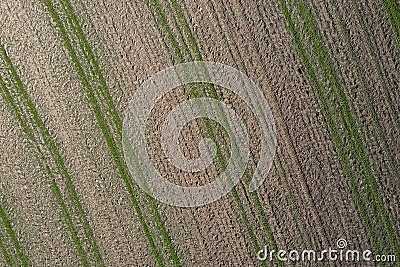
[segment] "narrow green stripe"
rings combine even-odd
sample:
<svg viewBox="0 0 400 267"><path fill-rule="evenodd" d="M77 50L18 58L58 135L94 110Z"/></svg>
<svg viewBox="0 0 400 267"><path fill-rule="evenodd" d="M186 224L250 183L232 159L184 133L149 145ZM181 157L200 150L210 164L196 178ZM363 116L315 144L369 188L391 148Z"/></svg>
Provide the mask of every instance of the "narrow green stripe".
<svg viewBox="0 0 400 267"><path fill-rule="evenodd" d="M400 43L400 10L399 6L398 1L394 0L384 0L380 1L382 2L388 14L393 27L395 31L398 43L399 45Z"/></svg>
<svg viewBox="0 0 400 267"><path fill-rule="evenodd" d="M94 54L92 49L84 35L83 31L77 18L69 1L65 0L65 4L68 15L71 19L70 23L73 25L76 30L76 34L83 45L86 58L94 67L93 74L97 77L100 82L100 86L99 88L103 96L106 100L106 103L108 107L108 111L112 114L114 123L117 129L118 136L122 136L122 123L118 113L113 102L107 86L103 75L101 71L97 60ZM153 203L152 208L152 214L156 222L158 222L157 227L158 230L161 235L174 262L177 266L181 265L179 258L177 254L162 219L153 200L149 198L148 199Z"/></svg>
<svg viewBox="0 0 400 267"><path fill-rule="evenodd" d="M15 266L15 264L13 260L7 250L6 245L4 239L5 241L5 236L3 234L1 230L0 231L0 249L2 253L4 260L5 263L9 266Z"/></svg>
<svg viewBox="0 0 400 267"><path fill-rule="evenodd" d="M185 19L182 11L179 5L176 0L172 0L171 2L174 10L182 26L188 40L190 46L195 55L195 59L201 61L203 60L202 55L202 54L191 30L190 27Z"/></svg>
<svg viewBox="0 0 400 267"><path fill-rule="evenodd" d="M366 149L362 141L359 131L356 127L356 123L353 117L341 84L335 70L331 61L325 56L329 54L323 45L324 40L319 33L319 31L314 18L309 9L304 4L302 0L296 2L300 10L300 13L305 22L306 33L308 33L312 40L316 49L313 54L316 54L320 63L322 63L324 73L326 78L333 84L336 89L337 100L339 101L339 109L341 112L342 120L349 136L351 137L351 143L353 147L352 151L356 151L357 160L361 166L364 178L369 186L368 188L369 194L372 198L376 212L380 215L381 223L385 226L389 236L391 244L400 257L400 249L398 246L397 238L392 225L390 215L385 208L384 202L381 198L376 180L372 175L373 172L368 159Z"/></svg>
<svg viewBox="0 0 400 267"><path fill-rule="evenodd" d="M29 260L25 254L24 255L23 250L17 238L12 226L11 222L2 206L1 202L0 205L0 218L10 239L13 246L14 246L16 253L21 265L25 267L25 266L29 266Z"/></svg>
<svg viewBox="0 0 400 267"><path fill-rule="evenodd" d="M86 38L82 28L77 17L69 0L61 1L68 19L69 23L72 27L82 46L82 50L85 55L86 59L90 66L94 68L90 68L90 72L98 79L100 86L96 89L99 89L101 93L105 100L106 104L108 108L107 110L111 115L119 137L121 137L122 131L122 122L116 108L111 96L103 74L100 68L97 58L94 53L89 43Z"/></svg>
<svg viewBox="0 0 400 267"><path fill-rule="evenodd" d="M64 38L64 42L74 62L81 79L82 84L86 87L88 93L89 99L99 124L113 157L115 163L121 175L124 180L130 194L131 200L144 230L145 234L148 239L156 260L161 267L165 265L163 257L156 246L150 231L146 223L142 212L140 209L139 204L133 191L129 176L126 171L124 163L119 154L116 142L113 138L109 127L106 120L101 112L101 109L95 96L94 91L91 87L88 81L84 70L81 66L74 50L72 46L70 45L66 31L62 23L54 9L53 15L53 20L57 15L60 29ZM92 51L88 44L83 45L87 51ZM87 40L80 35L80 42ZM159 217L155 219L160 225ZM117 122L121 123L118 116ZM72 18L70 14L68 18ZM78 25L74 25L75 29ZM118 128L122 129L122 126ZM98 75L102 77L99 73Z"/></svg>
<svg viewBox="0 0 400 267"><path fill-rule="evenodd" d="M385 137L387 133L384 127L379 119L376 111L373 104L373 96L371 96L370 92L362 76L362 70L360 66L362 65L357 56L351 43L349 34L345 27L341 16L338 11L337 3L334 1L332 2L333 8L333 13L338 17L340 29L340 32L344 37L345 42L351 56L351 60L355 62L354 66L355 65L357 76L361 84L362 92L367 100L367 109L368 113L372 118L374 125L377 130L369 140L378 140L379 143L383 145L384 152L387 156L384 163L387 167L386 159L388 162L389 171L394 179L400 176L399 170L400 166L396 165L396 158L390 151L389 145ZM392 113L393 117L396 117L393 107L393 102L388 93L388 88L383 80L384 78L382 73L379 69L379 75L381 78L381 83L384 88L385 96L389 103L388 104L391 108ZM379 64L375 61L377 61L376 55L372 50L371 53L374 59L376 68L380 68ZM363 31L364 35L368 43L371 43L369 36L364 29ZM372 44L368 44L369 48L373 50ZM353 6L355 6L355 2L353 0ZM365 26L362 22L363 29ZM400 129L398 121L397 125ZM351 102L349 103L354 107ZM356 13L359 13L358 9ZM333 48L329 48L332 50ZM397 181L397 185L399 184Z"/></svg>
<svg viewBox="0 0 400 267"><path fill-rule="evenodd" d="M336 148L346 174L349 178L351 188L354 194L355 202L359 210L361 216L364 221L364 224L373 239L372 242L376 241L376 236L371 229L372 223L366 211L366 206L361 198L358 190L358 186L350 166L350 162L347 156L347 153L344 149L344 143L336 127L330 110L328 107L326 98L322 91L322 88L317 79L316 74L310 63L305 51L305 48L302 44L299 36L299 32L294 25L293 21L290 14L291 14L284 0L280 0L280 6L285 17L289 25L287 25L289 32L293 34L296 49L306 69L306 73L310 81L312 86L316 88L316 92L320 101L319 101L330 129L333 140L336 145ZM377 247L375 242L373 247Z"/></svg>

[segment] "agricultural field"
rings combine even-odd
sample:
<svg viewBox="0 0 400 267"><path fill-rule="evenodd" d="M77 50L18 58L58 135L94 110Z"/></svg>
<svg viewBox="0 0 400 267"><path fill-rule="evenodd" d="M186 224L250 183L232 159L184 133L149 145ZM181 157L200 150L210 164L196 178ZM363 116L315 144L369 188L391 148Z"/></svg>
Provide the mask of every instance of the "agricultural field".
<svg viewBox="0 0 400 267"><path fill-rule="evenodd" d="M363 266L400 266L400 3L396 0L264 0L180 0L113 1L75 0L0 0L0 266ZM229 191L184 197L187 188L201 188L218 181L219 177L228 177ZM204 80L228 80L235 89L197 80L186 72L192 61L201 69ZM157 184L150 181L158 175L170 184L179 185L182 191L161 190L163 196L154 194ZM165 70L173 66L184 66L182 76L169 75ZM223 108L230 109L241 123L224 124L230 115ZM248 142L232 141L232 133L243 132ZM176 164L171 159L182 154L187 166ZM170 125L183 125L176 133L163 130ZM144 138L135 143L131 141L142 129ZM175 86L163 94L163 84ZM205 168L201 159L213 156ZM173 141L178 143L170 147L175 153L164 149ZM154 104L144 117L144 111L154 99ZM229 173L231 165L243 171ZM182 112L186 106L199 112ZM209 111L205 101L216 104ZM182 79L198 82L183 84ZM260 179L251 191L256 176ZM216 62L205 66L198 62ZM165 77L161 82L153 77Z"/></svg>

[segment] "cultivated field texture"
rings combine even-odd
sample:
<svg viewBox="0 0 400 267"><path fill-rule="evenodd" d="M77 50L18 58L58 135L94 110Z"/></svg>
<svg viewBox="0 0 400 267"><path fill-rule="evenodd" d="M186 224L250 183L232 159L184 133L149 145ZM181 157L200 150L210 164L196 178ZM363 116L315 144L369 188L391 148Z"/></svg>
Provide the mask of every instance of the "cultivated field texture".
<svg viewBox="0 0 400 267"><path fill-rule="evenodd" d="M400 5L398 0L199 0L96 1L92 0L0 0L0 266L400 266ZM261 187L251 194L247 188L260 156L260 134L257 119L246 104L228 89L203 85L179 87L158 102L147 121L147 147L152 163L166 179L185 186L201 185L212 181L223 172L230 155L227 134L215 121L202 118L191 121L181 132L181 150L189 159L199 158L198 143L205 137L213 139L219 148L216 159L207 169L193 174L184 172L172 165L161 151L160 133L163 122L174 107L185 100L202 96L212 97L227 104L242 118L249 132L251 156L241 181L226 195L217 201L200 207L182 208L164 204L148 195L135 183L125 161L122 144L122 128L125 109L141 84L159 71L176 64L193 61L213 61L232 66L250 77L260 89L270 106L275 120L277 146L272 168ZM338 239L347 240L346 249L373 251L373 261L308 260L281 260L277 254L277 250L292 251L338 249ZM376 255L386 256L386 262L377 261ZM269 253L272 249L276 252L270 261Z"/></svg>

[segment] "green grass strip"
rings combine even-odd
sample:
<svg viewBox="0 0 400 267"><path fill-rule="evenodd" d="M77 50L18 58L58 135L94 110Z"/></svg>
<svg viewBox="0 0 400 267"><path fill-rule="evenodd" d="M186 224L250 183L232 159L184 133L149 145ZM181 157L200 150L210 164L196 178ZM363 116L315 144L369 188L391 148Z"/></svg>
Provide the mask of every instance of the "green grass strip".
<svg viewBox="0 0 400 267"><path fill-rule="evenodd" d="M400 9L399 4L397 0L383 0L380 2L382 2L388 14L392 25L395 31L398 43L399 45L400 43Z"/></svg>
<svg viewBox="0 0 400 267"><path fill-rule="evenodd" d="M9 266L15 266L15 264L13 260L7 250L6 245L4 239L5 241L5 237L2 232L1 230L0 233L0 249L4 259L4 262Z"/></svg>
<svg viewBox="0 0 400 267"><path fill-rule="evenodd" d="M83 208L78 197L74 186L71 178L66 168L63 160L59 152L56 144L52 138L49 131L48 131L40 117L33 103L27 93L11 61L3 47L3 57L7 64L10 68L12 76L17 85L18 92L22 97L28 107L28 111L33 119L34 124L33 128L38 128L47 148L52 156L55 163L60 173L65 180L66 184L67 191L74 208L77 213L84 228L85 234L89 241L92 245L98 261L97 261L102 267L103 265L102 260L98 258L98 254L99 256L97 245L94 240L93 233L87 221L85 213Z"/></svg>
<svg viewBox="0 0 400 267"><path fill-rule="evenodd" d="M31 117L24 113L23 109L16 103L16 99L12 95L1 75L0 76L0 83L2 95L13 111L22 128L35 152L35 156L41 169L48 175L52 191L61 209L61 213L71 235L72 240L75 246L80 259L83 266L89 266L87 259L87 255L83 248L79 237L71 216L63 199L61 191L54 179L54 175L48 166L43 161L44 155L39 146L39 142L35 138L33 131L37 127L30 126L28 120L33 120ZM10 67L12 74L13 81L23 87L19 89L25 90L20 79L7 54L3 46L0 44L0 49L4 58ZM29 100L32 105L30 106L34 108L33 103Z"/></svg>
<svg viewBox="0 0 400 267"><path fill-rule="evenodd" d="M337 97L342 117L342 123L347 131L347 133L351 139L352 151L356 152L357 159L362 169L364 179L368 186L367 190L372 199L373 208L376 210L382 223L386 228L390 239L390 243L397 253L399 249L396 245L396 241L393 229L388 215L385 211L383 202L378 195L376 182L371 176L372 171L367 158L365 150L358 132L354 127L355 123L344 94L335 72L325 55L329 55L322 45L324 43L322 37L318 35L318 30L312 16L302 2L300 0L297 7L305 23L305 32L312 38L314 51L313 54L317 56L326 77L331 83L339 91ZM361 216L375 246L380 242L378 235L373 229L370 218L365 208L368 206L359 193L356 180L350 169L349 162L349 153L344 150L345 145L341 137L338 132L337 124L334 120L328 105L324 89L318 81L314 70L299 36L299 30L295 27L288 8L284 0L280 0L280 4L283 13L288 23L288 29L293 34L296 47L303 62L306 67L308 75L317 92L319 98L327 120L340 157L346 173L349 177L355 200Z"/></svg>
<svg viewBox="0 0 400 267"><path fill-rule="evenodd" d="M287 25L289 32L293 34L296 49L305 67L307 76L310 80L312 86L316 88L316 92L321 102L319 102L324 113L324 116L329 126L334 143L335 142L337 151L342 163L344 170L350 181L351 188L354 194L355 202L369 232L373 237L372 242L376 242L377 238L374 232L369 228L372 226L372 222L366 211L366 206L360 195L355 177L352 171L349 160L347 156L347 153L344 148L345 144L340 134L339 133L330 110L327 104L327 100L321 85L318 81L316 74L310 63L304 47L299 36L299 32L294 23L291 17L291 13L288 8L284 0L280 0L280 5L282 12L288 23Z"/></svg>
<svg viewBox="0 0 400 267"><path fill-rule="evenodd" d="M63 24L60 19L51 2L52 1L45 1L45 4L61 35L64 42L64 45L68 51L71 57L79 76L80 81L87 93L89 101L94 112L99 125L109 147L113 158L122 177L125 178L127 177L125 170L121 168L122 164L118 154L115 142L111 135L110 130L94 95L93 91L88 82L84 71L72 46ZM124 179L127 185L131 200L135 209L138 214L139 220L144 230L146 236L149 241L154 256L160 266L164 266L162 257L159 252L155 244L148 227L145 221L137 200L131 187L129 182Z"/></svg>
<svg viewBox="0 0 400 267"><path fill-rule="evenodd" d="M114 124L116 126L117 132L120 138L122 135L122 122L117 111L113 102L108 88L101 70L100 69L98 61L90 45L85 37L84 33L69 1L65 0L66 1L62 1L67 13L70 23L75 30L76 35L79 39L84 49L82 49L86 57L86 59L90 64L94 66L94 70L92 70L92 74L98 79L100 85L99 89L107 104L109 113L112 115ZM163 240L167 247L167 249L173 261L176 266L181 266L180 260L175 250L175 248L162 220L154 201L150 198L148 198L152 203L152 214L158 223L157 228L163 239Z"/></svg>
<svg viewBox="0 0 400 267"><path fill-rule="evenodd" d="M99 63L89 43L86 38L82 28L78 19L69 0L60 0L63 7L69 23L72 27L76 36L79 40L82 50L86 58L86 62L89 63L90 68L90 72L95 78L99 82L99 86L97 88L100 92L104 99L108 108L107 111L111 114L113 122L120 138L122 134L122 124L121 120L111 96L103 74L100 68Z"/></svg>
<svg viewBox="0 0 400 267"><path fill-rule="evenodd" d="M29 260L27 256L23 253L23 249L19 243L15 233L12 227L11 221L9 219L1 203L0 204L0 218L11 241L11 242L15 249L17 256L20 262L20 265L25 267L29 266ZM2 254L5 255L5 260L8 262L11 258L6 254Z"/></svg>
<svg viewBox="0 0 400 267"><path fill-rule="evenodd" d="M80 41L84 43L84 49L88 54L89 59L90 63L94 64L95 68L95 73L100 80L102 87L100 87L102 93L108 100L107 104L112 103L111 97L108 91L103 75L101 74L99 66L89 45L83 35L83 32L81 28L77 26L77 18L71 15L72 10L71 6L67 7L69 12L68 16L70 19L73 18L74 28L79 28L78 35ZM149 201L153 202L152 209L152 214L155 219L158 223L157 228L167 245L171 252L175 254L175 262L179 261L175 252L174 248L166 230L162 221L161 217L158 212L157 208L152 199L148 198ZM125 169L121 174L125 181L131 188L130 178L126 171L126 167L118 152L118 148L113 139L112 143L108 142L109 147L113 152L117 153L118 160L114 156L114 159L119 170ZM114 121L117 125L118 134L121 136L122 132L122 124L118 114L115 109L114 105L112 104L109 110L114 116ZM160 253L157 251L156 256L160 265L162 266L164 265L163 260ZM137 213L140 214L140 221L144 222L144 218L141 211ZM106 131L105 135L112 138L110 130ZM140 208L136 199L135 199L134 207ZM147 226L146 235L147 237L151 236ZM150 242L152 246L156 246L155 245L154 241ZM105 123L100 123L104 126L108 125ZM133 191L128 189L132 195Z"/></svg>
<svg viewBox="0 0 400 267"><path fill-rule="evenodd" d="M129 192L131 201L138 215L140 223L150 244L154 256L156 261L159 266L165 266L164 259L152 236L151 232L146 222L135 193L133 186L132 180L127 170L127 167L119 152L119 148L111 133L111 131L106 119L101 112L101 108L95 95L96 92L88 80L88 76L80 63L74 48L72 46L65 28L59 16L50 1L45 1L47 7L60 32L66 47L71 57L82 84L87 93L89 101L104 137L109 148L116 166ZM113 114L113 120L119 136L122 136L122 125L121 120L113 104L111 106L112 101L104 77L101 72L99 65L93 52L83 33L75 14L73 14L72 6L67 1L63 1L64 7L68 14L69 22L73 24L72 27L76 30L75 33L85 51L86 61L94 67L93 76L98 78L102 88L97 88L106 99L109 111ZM146 195L148 201L151 205L151 210L154 220L157 224L157 228L166 246L172 260L176 266L182 266L174 246L159 212L155 202L150 196Z"/></svg>

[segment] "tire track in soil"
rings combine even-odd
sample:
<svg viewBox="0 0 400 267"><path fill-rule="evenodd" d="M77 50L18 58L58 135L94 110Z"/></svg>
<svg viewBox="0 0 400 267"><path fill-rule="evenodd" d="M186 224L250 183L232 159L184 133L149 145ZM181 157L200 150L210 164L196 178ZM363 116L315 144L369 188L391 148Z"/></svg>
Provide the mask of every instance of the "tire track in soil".
<svg viewBox="0 0 400 267"><path fill-rule="evenodd" d="M113 158L117 163L117 168L120 167L122 163L116 150L116 145L114 140L111 136L110 130L107 126L106 121L101 112L93 91L89 88L89 84L84 72L82 66L81 66L69 39L65 29L58 15L55 11L53 6L50 1L45 2L45 3L50 12L53 19L56 23L62 35L63 40L66 47L74 63L79 75L84 88L87 90L88 97L94 111L97 120L109 147L112 152ZM160 266L164 266L164 259L160 255L157 248L155 247L154 242L148 229L146 224L145 224L143 215L135 198L129 181L126 178L125 182L128 186L128 190L130 193L131 200L136 211L147 238L152 248L153 255ZM124 169L119 168L120 176L128 178L124 176L126 173Z"/></svg>
<svg viewBox="0 0 400 267"><path fill-rule="evenodd" d="M116 166L125 183L130 195L133 206L134 206L146 236L152 248L154 257L160 266L164 266L164 261L163 257L156 246L150 230L145 222L145 218L141 210L133 189L133 186L124 161L120 154L120 146L115 140L112 134L109 123L103 114L100 105L103 101L96 99L96 92L93 88L90 77L93 77L99 84L99 89L105 101L106 108L112 116L113 124L111 124L116 130L118 137L122 136L122 123L113 103L107 86L105 80L94 53L85 36L78 20L69 1L62 1L62 5L69 24L73 28L75 36L79 39L80 46L83 51L85 64L93 67L88 70L83 68L71 43L63 23L54 7L50 1L44 1L53 18L56 22L62 36L65 45L74 63L82 84L86 91L94 113L111 152ZM151 205L153 218L157 223L157 229L162 237L172 260L177 267L181 265L180 260L176 252L168 233L157 209L156 203L148 196L148 201Z"/></svg>

